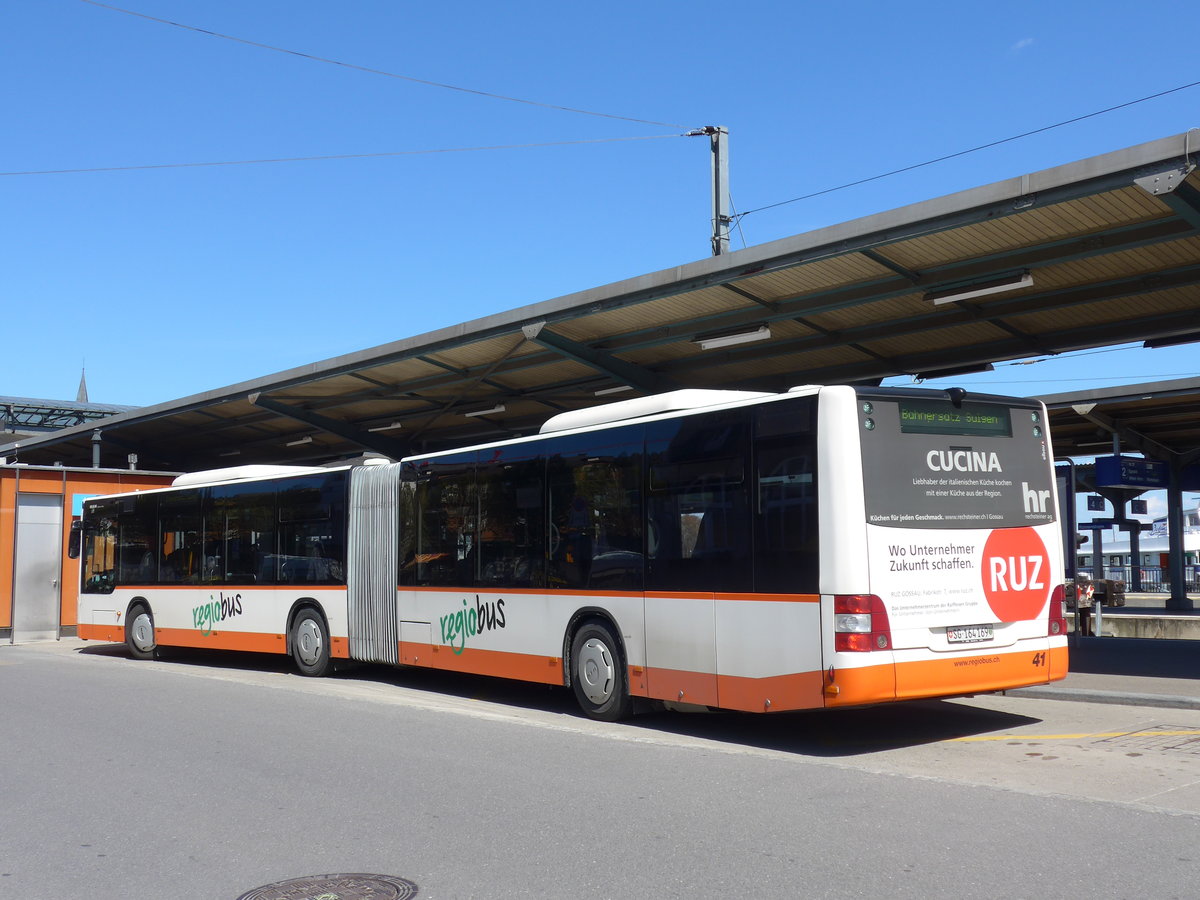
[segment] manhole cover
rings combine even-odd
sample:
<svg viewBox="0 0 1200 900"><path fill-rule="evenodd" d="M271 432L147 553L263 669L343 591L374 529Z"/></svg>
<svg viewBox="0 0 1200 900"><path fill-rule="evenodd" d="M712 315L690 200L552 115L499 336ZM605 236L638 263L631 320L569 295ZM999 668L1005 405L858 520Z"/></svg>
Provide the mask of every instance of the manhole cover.
<svg viewBox="0 0 1200 900"><path fill-rule="evenodd" d="M416 896L418 889L415 883L398 877L372 874L328 874L285 880L253 889L240 896L237 900L406 900Z"/></svg>

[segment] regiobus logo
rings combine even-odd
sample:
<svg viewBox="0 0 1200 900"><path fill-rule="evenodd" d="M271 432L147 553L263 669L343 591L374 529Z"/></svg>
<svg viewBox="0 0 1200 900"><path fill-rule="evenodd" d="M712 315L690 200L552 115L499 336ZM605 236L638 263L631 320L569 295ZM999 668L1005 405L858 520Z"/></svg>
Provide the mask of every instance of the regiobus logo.
<svg viewBox="0 0 1200 900"><path fill-rule="evenodd" d="M990 607L1001 623L1033 619L1042 611L1053 586L1050 582L1051 569L1049 555L1038 533L1032 528L994 530L984 545L982 567L983 590Z"/></svg>

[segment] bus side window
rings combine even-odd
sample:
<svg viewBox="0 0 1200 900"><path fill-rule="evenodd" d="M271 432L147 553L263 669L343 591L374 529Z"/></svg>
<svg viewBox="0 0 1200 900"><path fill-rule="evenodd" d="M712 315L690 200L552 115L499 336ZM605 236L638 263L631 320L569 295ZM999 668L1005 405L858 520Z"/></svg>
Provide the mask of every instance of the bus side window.
<svg viewBox="0 0 1200 900"><path fill-rule="evenodd" d="M755 459L756 507L754 519L754 571L755 590L764 593L815 593L818 589L818 551L819 525L817 517L816 448L814 427L815 403L813 398L799 398L765 405L755 411Z"/></svg>
<svg viewBox="0 0 1200 900"><path fill-rule="evenodd" d="M520 447L490 453L487 462L481 460L477 469L477 487L479 502L479 586L541 587L545 586L545 512L543 507L545 488L545 460Z"/></svg>
<svg viewBox="0 0 1200 900"><path fill-rule="evenodd" d="M667 420L647 426L648 489L647 493L648 545L647 590L661 590L749 592L752 588L750 542L750 518L746 464L749 457L749 421L745 410L732 410L681 419Z"/></svg>
<svg viewBox="0 0 1200 900"><path fill-rule="evenodd" d="M275 491L273 486L264 487L253 483L248 485L222 485L212 488L206 518L209 545L206 549L210 571L208 581L233 585L270 585L276 583L276 512Z"/></svg>
<svg viewBox="0 0 1200 900"><path fill-rule="evenodd" d="M157 497L151 495L126 498L120 501L122 510L119 515L120 535L120 563L117 581L122 585L153 585L157 583L156 522L158 511Z"/></svg>
<svg viewBox="0 0 1200 900"><path fill-rule="evenodd" d="M322 476L301 476L279 484L276 496L278 527L277 580L279 584L309 584L336 585L345 583L345 561L346 477L344 472Z"/></svg>
<svg viewBox="0 0 1200 900"><path fill-rule="evenodd" d="M549 503L549 582L552 587L571 589L643 590L643 515L640 501L642 431L627 429L615 432L597 446L594 436L584 435L561 439L548 451L547 476Z"/></svg>
<svg viewBox="0 0 1200 900"><path fill-rule="evenodd" d="M107 594L113 592L117 567L118 521L119 509L116 501L98 501L87 506L85 514L85 524L82 543L81 592L89 594Z"/></svg>
<svg viewBox="0 0 1200 900"><path fill-rule="evenodd" d="M175 494L163 494L160 498L159 539L159 552L158 567L160 584L200 584L203 566L203 521L201 512L199 491L186 491Z"/></svg>
<svg viewBox="0 0 1200 900"><path fill-rule="evenodd" d="M404 529L401 542L405 555L401 560L400 584L416 586L472 587L475 583L477 561L476 532L478 515L474 457L472 453L426 461L418 461L414 466L410 491L410 503L415 508L411 511L412 525Z"/></svg>

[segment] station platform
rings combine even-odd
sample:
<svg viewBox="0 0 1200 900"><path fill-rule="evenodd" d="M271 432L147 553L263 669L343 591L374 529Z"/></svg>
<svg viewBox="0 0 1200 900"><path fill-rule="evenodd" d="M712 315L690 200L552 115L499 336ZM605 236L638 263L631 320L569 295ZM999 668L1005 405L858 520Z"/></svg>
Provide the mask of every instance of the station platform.
<svg viewBox="0 0 1200 900"><path fill-rule="evenodd" d="M1127 705L1200 710L1200 640L1121 637L1089 637L1072 635L1069 640L1070 660L1068 677L1051 685L1027 688L1006 692L1011 696ZM1103 617L1106 627L1110 617L1107 610Z"/></svg>
<svg viewBox="0 0 1200 900"><path fill-rule="evenodd" d="M1097 618L1093 609L1089 626L1083 630L1090 635L1129 638L1180 640L1200 640L1200 595L1188 593L1194 607L1189 610L1166 609L1168 595L1164 593L1132 593L1127 595L1124 606L1103 606L1099 617L1100 629L1096 629ZM1067 613L1068 631L1074 632L1076 624L1074 611Z"/></svg>

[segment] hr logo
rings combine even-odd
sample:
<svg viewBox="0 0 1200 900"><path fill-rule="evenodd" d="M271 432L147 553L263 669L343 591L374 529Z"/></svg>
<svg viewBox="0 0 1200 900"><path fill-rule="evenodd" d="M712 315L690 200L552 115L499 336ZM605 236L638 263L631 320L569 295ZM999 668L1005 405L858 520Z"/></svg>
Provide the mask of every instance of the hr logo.
<svg viewBox="0 0 1200 900"><path fill-rule="evenodd" d="M1021 488L1025 513L1045 513L1049 511L1051 493L1049 489L1041 490L1030 489L1028 482L1021 482Z"/></svg>

